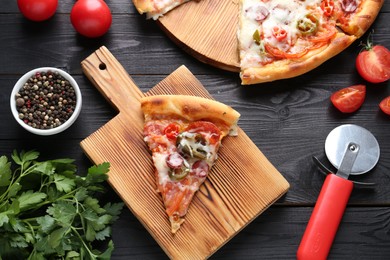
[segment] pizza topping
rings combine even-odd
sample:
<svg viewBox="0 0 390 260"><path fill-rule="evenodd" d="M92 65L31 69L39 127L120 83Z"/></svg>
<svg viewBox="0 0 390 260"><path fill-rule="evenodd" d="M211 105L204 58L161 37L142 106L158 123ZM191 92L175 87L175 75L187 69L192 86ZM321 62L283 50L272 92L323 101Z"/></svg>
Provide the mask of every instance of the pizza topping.
<svg viewBox="0 0 390 260"><path fill-rule="evenodd" d="M279 41L280 41L284 40L287 36L287 31L281 27L279 26L274 26L272 30L272 33L275 38Z"/></svg>
<svg viewBox="0 0 390 260"><path fill-rule="evenodd" d="M314 15L309 13L302 18L298 20L297 24L297 28L301 33L302 35L306 35L313 34L317 31L319 23L319 22L318 18Z"/></svg>
<svg viewBox="0 0 390 260"><path fill-rule="evenodd" d="M187 175L187 174L191 171L187 168L180 169L182 168L178 169L171 169L168 174L169 174L170 179L175 181L179 181L186 177Z"/></svg>
<svg viewBox="0 0 390 260"><path fill-rule="evenodd" d="M254 32L252 37L253 37L254 42L258 45L260 45L261 38L260 35L259 30L255 30L255 32Z"/></svg>
<svg viewBox="0 0 390 260"><path fill-rule="evenodd" d="M206 177L209 170L209 166L206 161L198 160L193 165L191 170L191 174L193 174L197 176L202 178Z"/></svg>
<svg viewBox="0 0 390 260"><path fill-rule="evenodd" d="M166 162L168 166L169 167L173 169L181 168L184 163L184 158L178 153L176 152L171 154L166 158Z"/></svg>
<svg viewBox="0 0 390 260"><path fill-rule="evenodd" d="M274 47L269 44L264 44L266 51L276 58L283 59L287 58L290 59L297 59L303 57L308 52L308 48L304 48L299 52L289 53Z"/></svg>
<svg viewBox="0 0 390 260"><path fill-rule="evenodd" d="M169 124L164 130L164 134L169 138L167 139L175 140L178 134L179 130L179 126L177 124L173 123Z"/></svg>
<svg viewBox="0 0 390 260"><path fill-rule="evenodd" d="M179 134L177 138L177 146L179 151L190 156L192 158L197 157L195 158L205 159L210 156L209 155L210 150L207 144L205 139L201 134L197 133L194 133L184 132L180 134Z"/></svg>
<svg viewBox="0 0 390 260"><path fill-rule="evenodd" d="M321 4L321 8L323 12L324 15L328 17L329 17L333 14L334 6L335 6L334 1L330 0L323 0Z"/></svg>
<svg viewBox="0 0 390 260"><path fill-rule="evenodd" d="M251 6L247 9L245 11L248 17L249 17L259 22L263 21L264 20L268 17L269 13L268 9L264 6L260 4L256 4L256 5Z"/></svg>
<svg viewBox="0 0 390 260"><path fill-rule="evenodd" d="M341 6L343 10L344 11L348 13L352 13L353 12L357 9L358 5L358 2L355 0L342 0L340 1L341 5Z"/></svg>

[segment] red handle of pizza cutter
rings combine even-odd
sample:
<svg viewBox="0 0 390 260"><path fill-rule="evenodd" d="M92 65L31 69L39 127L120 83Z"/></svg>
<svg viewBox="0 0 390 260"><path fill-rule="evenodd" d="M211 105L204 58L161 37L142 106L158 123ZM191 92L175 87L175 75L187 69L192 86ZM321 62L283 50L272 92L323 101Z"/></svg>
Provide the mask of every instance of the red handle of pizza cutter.
<svg viewBox="0 0 390 260"><path fill-rule="evenodd" d="M318 260L327 258L329 252L336 233L344 212L351 193L353 188L353 182L333 174L328 174L326 178L304 234L297 252L297 259L301 260L314 259Z"/></svg>

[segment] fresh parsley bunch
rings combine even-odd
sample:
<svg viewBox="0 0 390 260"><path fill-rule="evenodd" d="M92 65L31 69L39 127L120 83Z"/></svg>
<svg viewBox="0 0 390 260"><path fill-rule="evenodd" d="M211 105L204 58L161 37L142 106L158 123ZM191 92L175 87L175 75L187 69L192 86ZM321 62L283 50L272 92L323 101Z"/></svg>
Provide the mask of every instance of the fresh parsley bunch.
<svg viewBox="0 0 390 260"><path fill-rule="evenodd" d="M13 170L6 156L0 156L0 259L105 259L109 259L114 248L112 240L104 244L106 248L104 252L94 249L95 241L104 241L111 236L111 225L118 217L124 203L111 203L101 206L97 198L92 196L98 192L103 192L106 188L101 184L108 179L109 163L103 163L89 168L85 176L76 175L76 167L71 159L50 160L41 162L36 161L40 153L32 151L18 153L14 150L12 158L18 168Z"/></svg>

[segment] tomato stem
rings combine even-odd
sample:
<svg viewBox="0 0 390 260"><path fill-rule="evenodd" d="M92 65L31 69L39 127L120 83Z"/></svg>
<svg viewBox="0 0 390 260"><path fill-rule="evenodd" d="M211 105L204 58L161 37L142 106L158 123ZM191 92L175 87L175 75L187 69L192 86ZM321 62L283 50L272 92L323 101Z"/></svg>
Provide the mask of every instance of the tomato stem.
<svg viewBox="0 0 390 260"><path fill-rule="evenodd" d="M372 49L373 45L373 36L374 30L372 30L369 34L367 38L367 42L366 43L360 42L359 46L363 46L363 48L359 51L361 52L366 50L368 51Z"/></svg>

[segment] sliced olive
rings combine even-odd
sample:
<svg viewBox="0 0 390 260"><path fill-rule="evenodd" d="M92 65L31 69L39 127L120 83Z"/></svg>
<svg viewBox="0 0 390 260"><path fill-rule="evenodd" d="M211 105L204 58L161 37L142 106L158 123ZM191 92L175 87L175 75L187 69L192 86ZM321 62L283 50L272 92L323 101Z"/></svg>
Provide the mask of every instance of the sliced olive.
<svg viewBox="0 0 390 260"><path fill-rule="evenodd" d="M186 154L193 158L194 157L205 159L207 156L207 152L205 148L206 144L207 146L207 142L205 139L201 134L197 133L183 133L177 136L177 145L178 149L181 153Z"/></svg>
<svg viewBox="0 0 390 260"><path fill-rule="evenodd" d="M187 175L190 171L188 168L182 167L183 168L171 169L170 170L168 174L171 180L178 181L179 181L186 177Z"/></svg>

